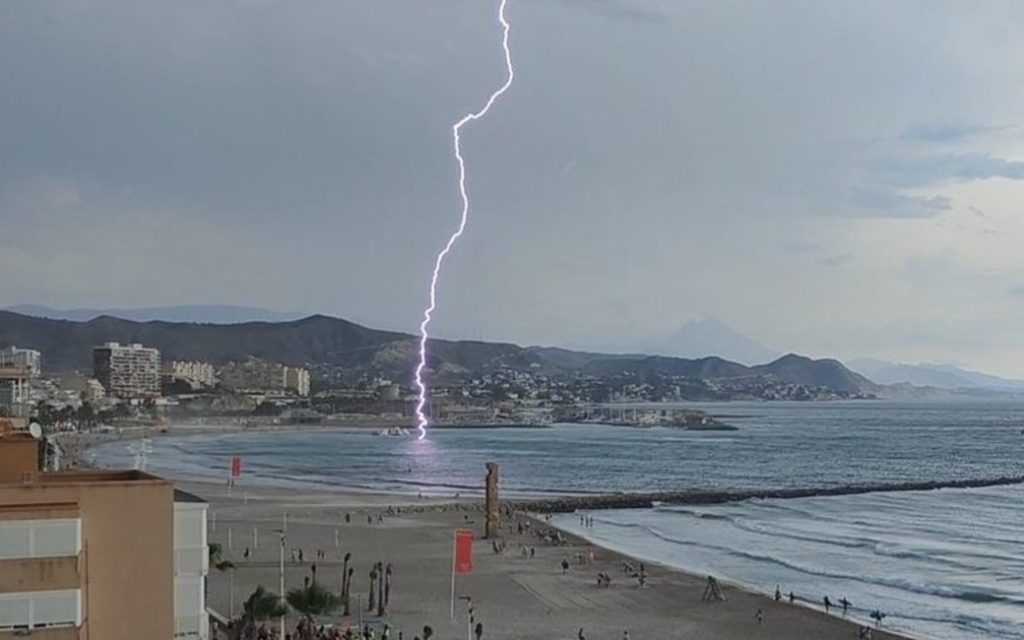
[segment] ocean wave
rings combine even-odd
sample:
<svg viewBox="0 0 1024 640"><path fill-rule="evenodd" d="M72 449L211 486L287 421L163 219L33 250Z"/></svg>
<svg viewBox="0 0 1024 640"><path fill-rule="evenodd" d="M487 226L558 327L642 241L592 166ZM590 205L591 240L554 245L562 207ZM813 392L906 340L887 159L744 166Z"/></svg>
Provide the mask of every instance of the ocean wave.
<svg viewBox="0 0 1024 640"><path fill-rule="evenodd" d="M699 519L726 522L740 530L779 539L787 539L849 549L863 550L874 555L887 558L915 560L931 564L939 564L953 568L967 570L975 570L977 565L944 557L935 552L921 551L908 548L902 545L873 538L859 537L840 534L819 534L797 531L783 527L764 524L740 516L709 512L700 510L675 508L667 511L675 514L688 515ZM1006 562L1013 559L1005 555L981 553L973 550L958 552L974 558ZM934 531L923 530L928 533L943 533L940 531ZM966 538L961 538L965 542L973 542ZM1017 541L1004 540L1004 542L1021 542Z"/></svg>
<svg viewBox="0 0 1024 640"><path fill-rule="evenodd" d="M653 526L637 523L615 522L602 521L619 527L643 530L662 541L681 546L703 548L725 553L756 562L772 564L807 575L837 580L844 580L876 585L919 594L955 599L975 603L993 603L1024 604L1024 600L1005 593L923 582L900 578L866 574L856 574L811 567L776 556L752 552L725 545L720 545L685 539L667 534Z"/></svg>
<svg viewBox="0 0 1024 640"><path fill-rule="evenodd" d="M1024 604L1024 600L999 592L978 590L962 587L915 581L908 579L867 574L855 574L810 567L775 556L760 554L724 547L717 547L733 555L759 562L772 563L805 574L837 580L846 580L887 587L918 594L954 599L976 603L993 603Z"/></svg>

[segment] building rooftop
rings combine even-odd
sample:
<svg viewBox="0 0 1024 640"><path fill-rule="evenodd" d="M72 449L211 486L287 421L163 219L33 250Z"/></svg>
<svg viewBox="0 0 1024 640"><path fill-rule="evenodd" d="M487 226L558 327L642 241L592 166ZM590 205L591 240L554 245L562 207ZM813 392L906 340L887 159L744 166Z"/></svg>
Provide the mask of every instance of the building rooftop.
<svg viewBox="0 0 1024 640"><path fill-rule="evenodd" d="M76 470L72 471L42 472L37 475L36 482L40 484L52 485L61 484L87 484L110 483L147 482L167 483L167 480L145 472L136 470Z"/></svg>
<svg viewBox="0 0 1024 640"><path fill-rule="evenodd" d="M174 493L174 502L179 503L208 503L205 499L183 490L175 488Z"/></svg>

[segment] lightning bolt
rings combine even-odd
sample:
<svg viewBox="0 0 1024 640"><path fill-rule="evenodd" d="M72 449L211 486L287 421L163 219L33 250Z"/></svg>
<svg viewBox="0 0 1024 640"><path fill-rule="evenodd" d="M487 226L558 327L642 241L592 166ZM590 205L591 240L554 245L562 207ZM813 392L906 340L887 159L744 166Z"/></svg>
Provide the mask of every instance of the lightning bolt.
<svg viewBox="0 0 1024 640"><path fill-rule="evenodd" d="M416 407L416 417L420 440L426 437L428 420L424 412L427 399L427 389L423 377L423 372L426 365L427 355L428 328L436 307L436 291L443 262L457 241L464 233L468 220L470 204L466 183L466 169L461 147L461 130L466 124L483 118L494 104L512 85L514 78L514 71L509 43L510 25L506 16L507 0L501 0L498 9L498 19L503 30L502 43L507 71L507 78L504 84L490 95L484 106L479 111L468 114L456 122L452 127L454 154L459 170L459 188L462 204L460 223L436 258L429 288L429 302L424 311L423 319L420 325L419 361L415 371L415 381L418 391L418 399Z"/></svg>

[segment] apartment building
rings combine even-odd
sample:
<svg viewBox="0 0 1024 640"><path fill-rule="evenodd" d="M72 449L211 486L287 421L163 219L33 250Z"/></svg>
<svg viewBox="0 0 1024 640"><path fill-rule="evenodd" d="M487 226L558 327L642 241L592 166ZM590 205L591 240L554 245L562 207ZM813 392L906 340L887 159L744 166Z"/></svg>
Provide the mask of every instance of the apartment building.
<svg viewBox="0 0 1024 640"><path fill-rule="evenodd" d="M135 399L156 397L160 396L160 351L137 344L122 345L113 342L93 348L94 376L103 386L108 395L123 399Z"/></svg>
<svg viewBox="0 0 1024 640"><path fill-rule="evenodd" d="M175 493L172 483L140 471L105 471L39 472L39 442L29 436L17 433L0 437L0 639L27 636L44 640L170 640L174 638L205 640L210 636L205 606L205 582L208 566L206 547L206 504L194 496Z"/></svg>
<svg viewBox="0 0 1024 640"><path fill-rule="evenodd" d="M11 346L0 350L0 368L7 367L12 367L26 369L31 378L37 378L41 376L42 372L42 354L36 350L19 348L15 346Z"/></svg>
<svg viewBox="0 0 1024 640"><path fill-rule="evenodd" d="M292 367L285 367L285 389L293 392L297 395L304 397L308 397L310 393L310 375L307 369Z"/></svg>
<svg viewBox="0 0 1024 640"><path fill-rule="evenodd" d="M173 380L181 380L196 388L210 388L216 386L217 378L213 364L199 361L172 361L165 366L164 375Z"/></svg>
<svg viewBox="0 0 1024 640"><path fill-rule="evenodd" d="M174 495L174 638L189 640L208 640L210 636L210 624L206 606L206 582L209 570L209 557L207 529L208 503L198 496L176 489Z"/></svg>
<svg viewBox="0 0 1024 640"><path fill-rule="evenodd" d="M227 388L239 391L277 392L290 391L301 396L308 396L310 388L310 376L308 370L250 358L244 362L227 364L219 372L220 383Z"/></svg>
<svg viewBox="0 0 1024 640"><path fill-rule="evenodd" d="M23 421L28 417L31 407L31 397L32 373L28 367L11 362L5 363L0 362L0 417L7 417L16 418Z"/></svg>

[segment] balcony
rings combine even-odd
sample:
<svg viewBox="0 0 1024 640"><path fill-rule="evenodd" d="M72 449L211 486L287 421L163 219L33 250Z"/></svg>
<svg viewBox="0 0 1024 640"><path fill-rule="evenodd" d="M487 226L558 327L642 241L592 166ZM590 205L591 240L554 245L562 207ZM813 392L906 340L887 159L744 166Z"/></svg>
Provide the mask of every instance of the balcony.
<svg viewBox="0 0 1024 640"><path fill-rule="evenodd" d="M0 634L26 635L30 633L34 637L63 637L59 635L44 635L51 632L62 631L70 631L75 633L66 637L77 638L77 628L82 624L81 593L80 589L65 589L17 593L0 594Z"/></svg>
<svg viewBox="0 0 1024 640"><path fill-rule="evenodd" d="M51 519L7 520L0 521L0 560L77 557L81 550L81 520L77 518L55 518Z"/></svg>

